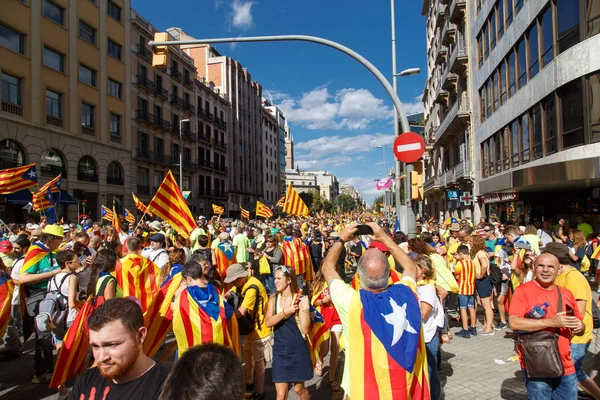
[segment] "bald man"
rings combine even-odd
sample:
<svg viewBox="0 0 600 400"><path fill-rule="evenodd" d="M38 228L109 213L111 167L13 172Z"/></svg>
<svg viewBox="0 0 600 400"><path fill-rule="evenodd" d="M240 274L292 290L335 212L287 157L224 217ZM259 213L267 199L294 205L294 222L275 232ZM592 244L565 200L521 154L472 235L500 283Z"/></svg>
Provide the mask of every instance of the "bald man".
<svg viewBox="0 0 600 400"><path fill-rule="evenodd" d="M559 333L558 346L564 369L563 376L556 378L536 378L525 375L528 398L537 399L577 399L578 383L575 367L570 354L570 342L572 335L581 335L585 333L585 326L575 298L569 290L555 285L555 280L559 271L560 265L558 258L554 254L544 253L536 258L534 264L535 280L519 285L513 295L509 312L509 326L513 331L529 333L546 330ZM542 318L536 318L529 315L533 308L545 304L549 304L545 314ZM521 352L519 352L522 368L527 371ZM558 310L560 292L562 307Z"/></svg>

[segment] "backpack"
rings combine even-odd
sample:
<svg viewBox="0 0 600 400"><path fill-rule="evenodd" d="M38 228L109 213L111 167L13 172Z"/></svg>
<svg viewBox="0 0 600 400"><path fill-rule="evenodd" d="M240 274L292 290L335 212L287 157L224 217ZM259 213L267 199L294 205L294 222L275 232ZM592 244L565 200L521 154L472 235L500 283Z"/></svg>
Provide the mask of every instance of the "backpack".
<svg viewBox="0 0 600 400"><path fill-rule="evenodd" d="M41 333L51 331L64 324L66 318L68 314L68 298L61 293L61 289L66 279L70 277L74 273L67 273L61 280L59 285L56 285L56 281L54 276L49 282L47 292L44 298L39 304L38 313L35 317L35 324L37 331ZM53 282L55 287L56 288L51 289Z"/></svg>
<svg viewBox="0 0 600 400"><path fill-rule="evenodd" d="M255 322L257 317L258 307L262 307L262 299L258 286L252 283L241 295L238 301L238 306L236 309L242 304L243 298L249 290L256 290L256 300L252 314L251 316L249 309L246 314L240 317L237 317L238 326L240 335L248 335L255 330ZM259 324L260 327L260 321Z"/></svg>

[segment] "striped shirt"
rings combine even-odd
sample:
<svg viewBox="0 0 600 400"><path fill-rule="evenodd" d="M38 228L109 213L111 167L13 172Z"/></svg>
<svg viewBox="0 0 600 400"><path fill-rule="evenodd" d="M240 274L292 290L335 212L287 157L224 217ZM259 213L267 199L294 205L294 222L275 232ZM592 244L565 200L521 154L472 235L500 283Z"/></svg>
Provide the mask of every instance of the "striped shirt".
<svg viewBox="0 0 600 400"><path fill-rule="evenodd" d="M474 262L471 260L461 260L456 264L454 273L457 277L458 284L459 288L458 294L463 295L473 295L475 291L475 282L476 268Z"/></svg>

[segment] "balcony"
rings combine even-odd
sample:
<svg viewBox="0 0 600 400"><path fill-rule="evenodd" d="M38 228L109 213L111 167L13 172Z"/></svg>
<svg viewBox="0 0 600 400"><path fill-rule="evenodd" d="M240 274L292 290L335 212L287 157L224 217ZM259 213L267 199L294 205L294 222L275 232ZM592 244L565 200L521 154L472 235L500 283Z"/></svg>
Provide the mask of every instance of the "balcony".
<svg viewBox="0 0 600 400"><path fill-rule="evenodd" d="M137 192L135 192L139 195L150 195L150 188L149 186L141 185L138 184L137 187Z"/></svg>
<svg viewBox="0 0 600 400"><path fill-rule="evenodd" d="M227 124L224 120L220 118L215 116L214 121L215 123L225 129L226 129L227 125Z"/></svg>
<svg viewBox="0 0 600 400"><path fill-rule="evenodd" d="M452 72L449 72L449 68L448 70L447 68L442 78L442 89L446 90L450 92L455 92L457 87L458 75Z"/></svg>
<svg viewBox="0 0 600 400"><path fill-rule="evenodd" d="M82 125L81 128L81 132L84 134L92 136L95 136L95 127L86 125Z"/></svg>
<svg viewBox="0 0 600 400"><path fill-rule="evenodd" d="M214 168L214 163L210 161L202 159L199 159L198 162L198 167L210 170L213 170Z"/></svg>
<svg viewBox="0 0 600 400"><path fill-rule="evenodd" d="M154 115L151 114L144 110L136 110L135 117L136 120L145 123L150 124L154 124L155 119Z"/></svg>
<svg viewBox="0 0 600 400"><path fill-rule="evenodd" d="M445 90L440 87L438 87L438 89L436 92L436 97L435 102L440 104L444 104L447 103L449 94L448 91Z"/></svg>
<svg viewBox="0 0 600 400"><path fill-rule="evenodd" d="M193 132L189 130L184 130L182 133L182 138L185 140L192 141L196 141L197 136L196 132Z"/></svg>
<svg viewBox="0 0 600 400"><path fill-rule="evenodd" d="M155 92L155 86L153 81L142 75L137 75L137 85L151 92Z"/></svg>
<svg viewBox="0 0 600 400"><path fill-rule="evenodd" d="M139 56L149 62L152 62L152 58L153 56L151 51L149 50L143 45L138 44L137 47L137 52Z"/></svg>
<svg viewBox="0 0 600 400"><path fill-rule="evenodd" d="M468 61L468 57L464 38L459 38L457 41L455 46L453 46L448 63L450 71L454 73L460 74L466 69Z"/></svg>
<svg viewBox="0 0 600 400"><path fill-rule="evenodd" d="M189 171L196 171L197 169L197 165L194 163L188 161L184 161L183 164L183 169Z"/></svg>
<svg viewBox="0 0 600 400"><path fill-rule="evenodd" d="M193 114L195 109L194 105L188 102L184 102L184 106L183 107L186 112Z"/></svg>
<svg viewBox="0 0 600 400"><path fill-rule="evenodd" d="M183 77L181 72L178 70L171 69L171 73L170 74L172 78L180 82L181 82Z"/></svg>
<svg viewBox="0 0 600 400"><path fill-rule="evenodd" d="M466 95L463 97L458 97L442 121L436 135L436 143L446 144L449 141L458 133L465 129L468 125L469 121L469 99Z"/></svg>
<svg viewBox="0 0 600 400"><path fill-rule="evenodd" d="M163 153L157 153L150 151L146 149L138 148L136 152L136 159L156 164L168 165L172 164L171 157L166 155Z"/></svg>
<svg viewBox="0 0 600 400"><path fill-rule="evenodd" d="M171 123L168 121L158 116L155 116L153 122L154 126L166 132L170 132L171 130Z"/></svg>
<svg viewBox="0 0 600 400"><path fill-rule="evenodd" d="M466 0L451 0L449 8L449 13L448 13L450 21L456 24L460 24L464 19L466 4Z"/></svg>
<svg viewBox="0 0 600 400"><path fill-rule="evenodd" d="M456 26L456 25L447 20L446 20L443 27L441 36L442 44L446 45L454 41L455 40Z"/></svg>
<svg viewBox="0 0 600 400"><path fill-rule="evenodd" d="M198 107L197 115L202 117L207 120L212 121L214 120L214 116L209 111L204 109L200 107Z"/></svg>
<svg viewBox="0 0 600 400"><path fill-rule="evenodd" d="M437 53L435 61L436 64L443 64L445 61L446 63L446 57L448 53L447 47L442 45Z"/></svg>
<svg viewBox="0 0 600 400"><path fill-rule="evenodd" d="M226 151L227 150L227 146L225 142L221 141L214 141L215 148L220 149L224 151Z"/></svg>
<svg viewBox="0 0 600 400"><path fill-rule="evenodd" d="M181 98L175 95L171 95L170 98L169 102L173 105L180 108L184 108L184 100Z"/></svg>
<svg viewBox="0 0 600 400"><path fill-rule="evenodd" d="M437 134L438 128L438 126L433 126L430 130L426 130L425 140L425 144L426 150L432 150L435 143L435 138Z"/></svg>
<svg viewBox="0 0 600 400"><path fill-rule="evenodd" d="M63 118L59 116L47 115L46 116L46 124L52 125L63 128Z"/></svg>
<svg viewBox="0 0 600 400"><path fill-rule="evenodd" d="M444 186L449 186L455 183L456 183L454 169L451 169L446 171L445 172L443 176L444 180Z"/></svg>
<svg viewBox="0 0 600 400"><path fill-rule="evenodd" d="M183 85L187 87L191 90L195 89L194 88L194 80L186 76L183 80Z"/></svg>
<svg viewBox="0 0 600 400"><path fill-rule="evenodd" d="M214 166L214 170L218 173L227 174L228 170L228 168L224 165L219 164L215 164Z"/></svg>
<svg viewBox="0 0 600 400"><path fill-rule="evenodd" d="M444 21L446 14L446 9L447 5L441 4L437 7L436 12L436 27L441 27Z"/></svg>
<svg viewBox="0 0 600 400"><path fill-rule="evenodd" d="M212 144L212 141L210 137L202 133L198 133L197 137L199 140L204 142L208 144Z"/></svg>
<svg viewBox="0 0 600 400"><path fill-rule="evenodd" d="M21 116L23 115L23 108L21 105L4 101L2 101L1 104L1 111Z"/></svg>
<svg viewBox="0 0 600 400"><path fill-rule="evenodd" d="M216 189L205 189L201 188L197 193L198 193L198 197L209 198L226 198L228 197L227 192Z"/></svg>
<svg viewBox="0 0 600 400"><path fill-rule="evenodd" d="M156 83L153 91L156 96L164 100L168 100L168 93L167 89L160 87L156 86Z"/></svg>
<svg viewBox="0 0 600 400"><path fill-rule="evenodd" d="M470 177L470 164L468 160L463 160L456 165L454 169L455 178L458 182L459 181L463 179L469 179Z"/></svg>

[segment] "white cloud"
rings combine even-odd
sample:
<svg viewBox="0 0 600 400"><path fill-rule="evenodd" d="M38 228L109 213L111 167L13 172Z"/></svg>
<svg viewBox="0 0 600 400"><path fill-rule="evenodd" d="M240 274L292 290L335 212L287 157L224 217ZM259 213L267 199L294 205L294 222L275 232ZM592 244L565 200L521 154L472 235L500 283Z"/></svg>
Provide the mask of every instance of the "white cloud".
<svg viewBox="0 0 600 400"><path fill-rule="evenodd" d="M254 27L254 24L252 12L252 8L256 3L252 1L238 0L233 0L231 6L232 10L229 16L232 27L242 30L248 30Z"/></svg>
<svg viewBox="0 0 600 400"><path fill-rule="evenodd" d="M352 177L340 178L340 183L344 184L348 184L354 187L358 192L368 203L372 204L375 198L383 194L383 189L382 191L378 191L375 186L376 182L372 179L368 178L354 176Z"/></svg>
<svg viewBox="0 0 600 400"><path fill-rule="evenodd" d="M384 100L377 98L367 89L344 88L333 94L329 92L328 87L318 87L308 92L304 93L297 99L279 92L281 99L279 106L290 121L309 129L339 130L344 129L355 130L367 128L372 122L390 119L393 114L391 108L384 104Z"/></svg>
<svg viewBox="0 0 600 400"><path fill-rule="evenodd" d="M215 9L219 9L222 6L223 0L214 0L214 7Z"/></svg>
<svg viewBox="0 0 600 400"><path fill-rule="evenodd" d="M267 89L263 91L264 97L270 101L270 102L277 103L290 98L291 97L287 94L279 90L275 89Z"/></svg>
<svg viewBox="0 0 600 400"><path fill-rule="evenodd" d="M352 164L355 158L348 156L338 156L330 157L319 159L310 158L310 154L299 156L295 161L295 167L297 167L301 170L325 170L330 169L327 167L339 167L347 165L348 166Z"/></svg>
<svg viewBox="0 0 600 400"><path fill-rule="evenodd" d="M324 159L326 155L335 154L343 154L345 155L370 152L378 146L382 146L391 147L394 140L393 134L386 134L379 133L375 134L364 134L352 136L325 136L303 142L296 142L294 149L299 153L306 154L315 159Z"/></svg>
<svg viewBox="0 0 600 400"><path fill-rule="evenodd" d="M422 101L423 93L419 95L414 97L411 102L403 102L403 107L407 115L410 115L424 112L424 106Z"/></svg>

